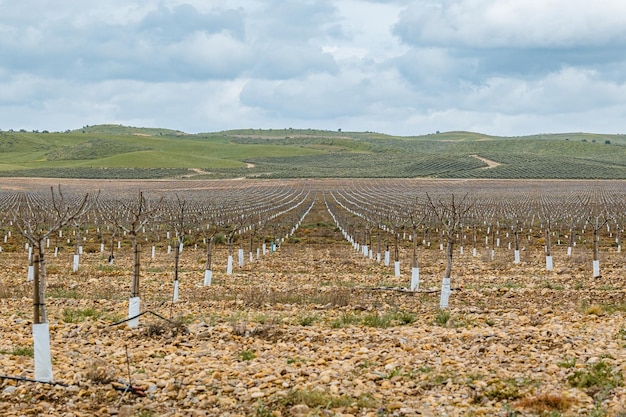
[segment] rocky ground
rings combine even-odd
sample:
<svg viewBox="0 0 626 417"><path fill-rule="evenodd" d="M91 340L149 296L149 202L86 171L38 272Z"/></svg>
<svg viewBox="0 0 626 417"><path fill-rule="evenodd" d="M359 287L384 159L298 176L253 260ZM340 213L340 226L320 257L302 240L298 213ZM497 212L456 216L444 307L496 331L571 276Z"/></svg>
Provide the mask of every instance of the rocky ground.
<svg viewBox="0 0 626 417"><path fill-rule="evenodd" d="M226 275L224 247L217 251L213 286L202 287L203 249L186 248L182 255L180 302L171 303L173 257L160 251L155 259L144 259L141 287L143 312L138 329L115 323L127 315L131 278L131 253L121 249L113 266L99 252L83 255L78 273L71 272L71 254L66 249L56 258L49 257L48 308L55 385L0 379L0 416L80 416L103 415L134 416L326 416L626 416L626 389L622 378L626 373L626 295L624 254L605 247L602 260L603 278L592 279L590 255L581 247L568 259L563 246L554 247L555 271L545 271L540 248L528 248L520 265L512 265L512 252L498 248L495 259L456 252L450 310L440 311L438 291L445 257L438 248L420 249L422 288L416 293L398 290L410 283L409 259L402 259L402 277L394 278L393 269L365 258L341 241L322 211L312 213L291 243ZM31 284L26 283L25 253L0 252L0 375L33 379ZM130 380L134 389L124 393Z"/></svg>

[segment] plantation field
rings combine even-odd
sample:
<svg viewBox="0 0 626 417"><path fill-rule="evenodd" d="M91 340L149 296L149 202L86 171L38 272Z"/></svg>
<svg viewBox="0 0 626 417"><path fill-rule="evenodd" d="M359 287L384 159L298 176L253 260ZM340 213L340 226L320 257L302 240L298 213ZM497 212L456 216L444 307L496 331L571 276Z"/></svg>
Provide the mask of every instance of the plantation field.
<svg viewBox="0 0 626 417"><path fill-rule="evenodd" d="M111 178L173 178L192 177L198 179L237 178L421 178L562 179L626 179L626 135L573 133L519 137L499 137L470 132L448 132L412 137L401 137L369 132L341 132L298 129L254 129L192 134L159 128L137 128L115 125L98 125L65 132L0 131L0 176L11 177ZM496 162L491 167L484 159Z"/></svg>
<svg viewBox="0 0 626 417"><path fill-rule="evenodd" d="M245 211L258 209L246 205L278 190L302 197L297 216L283 215L265 223L266 236L250 245L247 231L234 238L235 265L228 275L228 228L224 224L215 239L212 283L205 285L206 244L202 234L186 232L178 268L179 299L173 303L175 252L171 249L174 225L154 220L137 236L141 245L141 316L135 329L122 322L128 314L134 260L130 235L111 234L94 214L79 227L64 228L62 236L54 235L46 251L47 273L46 294L52 358L56 385L0 379L0 415L246 416L625 416L626 332L626 256L617 244L619 225L623 225L626 183L577 181L394 180L262 181L62 181L67 196L99 190L103 206L136 198L139 187L146 196L177 196L195 204L213 197L222 203L213 209L230 213L231 190L241 191L233 206ZM420 288L410 291L413 242L410 229L398 229L400 276L395 275L394 264L376 260L376 233L362 235L380 203L402 207L418 189L440 199L467 192L478 209L460 230L454 251L449 308L440 308L441 280L446 267L445 236L430 218L419 231ZM33 379L33 283L26 282L28 263L24 241L5 217L1 223L0 282L0 375ZM576 243L568 255L568 228L587 200L596 201L612 219L598 230L602 276L592 277L592 223L576 223ZM1 179L0 199L56 184L61 180ZM509 201L517 209L518 226L496 214ZM545 269L546 229L552 237L553 270ZM521 261L514 264L513 231L520 231ZM375 254L368 256L347 239L343 230L363 244L368 244ZM80 266L72 270L78 232L82 232ZM532 215L536 201L560 213ZM383 229L382 248L393 247L393 234ZM185 222L192 230L192 212L206 206L192 205ZM244 250L244 265L237 264L236 250ZM286 237L296 216L301 220ZM114 249L114 263L108 261L110 248ZM130 379L135 390L124 393Z"/></svg>

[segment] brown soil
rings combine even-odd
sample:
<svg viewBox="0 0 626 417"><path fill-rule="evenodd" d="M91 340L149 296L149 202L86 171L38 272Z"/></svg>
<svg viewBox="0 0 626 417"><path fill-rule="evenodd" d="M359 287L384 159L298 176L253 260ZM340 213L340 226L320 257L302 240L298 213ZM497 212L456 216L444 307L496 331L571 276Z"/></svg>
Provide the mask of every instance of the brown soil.
<svg viewBox="0 0 626 417"><path fill-rule="evenodd" d="M527 246L519 265L512 264L513 253L504 246L496 249L493 261L483 246L474 258L470 247L455 251L449 318L439 308L439 289L446 259L437 242L419 249L421 291L406 292L410 279L410 243L402 249L402 277L394 277L393 267L367 259L344 241L320 201L295 234L277 250L249 261L246 242L245 265L226 276L226 247L216 247L213 286L203 286L204 246L187 246L181 254L180 301L172 304L173 256L161 245L154 260L147 249L143 254L142 311L154 312L172 322L148 313L140 318L140 327L131 330L126 324L112 325L127 316L133 258L127 241L116 254L115 265L109 265L92 233L88 237L78 273L71 272L72 247L62 247L58 257L48 256L47 302L55 381L68 386L0 380L0 415L80 416L85 415L151 416L271 416L308 415L357 416L531 416L548 415L581 416L601 411L613 417L626 414L626 391L618 376L624 374L626 296L624 254L606 246L602 251L602 278L591 278L591 252L585 247L574 248L573 257L566 257L566 246L553 245L555 271L545 271L542 247ZM23 246L11 253L6 245L0 257L0 375L33 378L33 359L22 352L31 345L32 284L25 282L27 261ZM578 384L575 375L589 375L600 361L609 367L614 383L608 385ZM118 391L130 380L146 394Z"/></svg>

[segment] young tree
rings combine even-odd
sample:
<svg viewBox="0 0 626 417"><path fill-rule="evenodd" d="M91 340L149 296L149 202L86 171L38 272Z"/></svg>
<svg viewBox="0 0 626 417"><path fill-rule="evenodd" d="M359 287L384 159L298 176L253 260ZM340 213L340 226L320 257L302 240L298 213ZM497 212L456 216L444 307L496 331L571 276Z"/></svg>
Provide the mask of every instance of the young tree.
<svg viewBox="0 0 626 417"><path fill-rule="evenodd" d="M17 200L12 210L13 222L15 226L26 239L33 248L34 284L33 300L34 310L33 328L35 363L35 379L49 383L52 379L52 366L50 354L49 329L47 321L47 313L45 299L46 277L45 246L48 237L66 225L82 217L91 206L93 202L89 197L88 193L81 198L72 199L65 196L59 186L56 192L51 186L51 198L47 199L33 194L22 194Z"/></svg>
<svg viewBox="0 0 626 417"><path fill-rule="evenodd" d="M131 240L133 252L133 277L131 290L131 294L129 300L129 320L129 327L138 327L138 316L140 312L140 260L141 247L137 241L138 234L150 220L156 216L160 203L152 205L144 196L140 190L137 200L129 202L128 200L120 200L113 204L117 206L116 208L108 207L100 207L102 217L104 217L116 227L125 232Z"/></svg>
<svg viewBox="0 0 626 417"><path fill-rule="evenodd" d="M417 252L418 241L417 234L418 228L423 225L425 219L427 218L429 213L424 209L424 205L420 203L418 197L416 197L414 203L409 206L407 212L411 228L413 245L412 260L412 274L410 288L411 291L415 291L419 290L419 268Z"/></svg>
<svg viewBox="0 0 626 417"><path fill-rule="evenodd" d="M174 287L172 301L175 302L179 300L179 269L180 255L183 247L185 236L185 230L188 212L188 204L185 199L181 199L177 193L176 195L176 201L171 207L170 213L171 223L174 229L177 240L174 252L175 261L174 270Z"/></svg>
<svg viewBox="0 0 626 417"><path fill-rule="evenodd" d="M441 224L444 229L446 237L446 269L443 276L440 303L440 308L448 308L448 303L451 290L450 285L451 274L453 258L453 248L456 241L457 232L463 220L474 205L469 201L467 193L460 201L455 199L455 195L452 193L450 201L439 200L435 203L427 193L427 203L432 213Z"/></svg>

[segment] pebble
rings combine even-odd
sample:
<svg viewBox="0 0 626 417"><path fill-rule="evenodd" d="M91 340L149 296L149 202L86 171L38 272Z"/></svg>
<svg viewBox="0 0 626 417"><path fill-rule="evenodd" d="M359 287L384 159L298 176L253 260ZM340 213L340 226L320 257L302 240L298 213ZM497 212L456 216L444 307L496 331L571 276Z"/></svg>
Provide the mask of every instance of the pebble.
<svg viewBox="0 0 626 417"><path fill-rule="evenodd" d="M439 301L435 295L408 296L390 291L367 291L360 288L371 283L379 265L345 256L361 268L358 273L348 268L323 272L328 283L340 276L355 285L350 288L351 305L322 308L309 302L246 304L243 293L251 288L273 291L299 291L311 299L336 289L332 284L321 292L311 276L299 275L300 263L273 281L262 270L243 277L236 274L212 288L194 287L194 302L182 300L174 306L174 314L190 317L189 334L156 338L146 337L142 328L108 327L108 322L90 320L80 324L64 323L61 318L64 308L84 308L94 305L88 294L82 299L50 299L51 342L55 380L72 385L68 388L0 380L0 415L27 415L27 411L44 415L137 415L145 410L164 416L202 415L251 416L264 404L274 417L289 416L326 415L324 406L295 404L274 411L275 406L296 393L307 394L319 390L331 397L351 396L354 404L371 403L370 407L351 405L328 410L329 415L462 416L472 414L490 416L501 415L504 403L490 400L484 395L496 385L519 381L522 396L534 392L557 392L576 400L564 415L583 415L594 407L592 398L582 389L570 388L566 375L603 358L626 374L626 365L622 359L624 342L618 338L624 322L624 312L594 316L579 312L575 298L581 293L531 286L502 290L509 277L486 274L477 278L458 265L459 280L473 289L452 293L449 325L435 324ZM33 377L33 357L7 354L12 348L32 345L30 321L17 316L29 317L30 298L0 299L0 310L13 312L0 318L0 367L5 374ZM356 323L338 327L330 325L341 318L399 311L410 311L417 319L413 323L376 328ZM146 398L127 393L118 407L121 393L112 389L111 384L93 381L89 370L97 357L105 362L98 365L110 371L114 381L128 381L128 367L134 382L146 390ZM170 313L153 300L167 288L164 272L161 282L145 280L146 308ZM623 413L626 390L620 387L612 391L606 403L608 415ZM123 314L128 298L98 300L97 309ZM516 283L546 274L539 267L534 273L520 270ZM245 323L248 330L257 329L257 334L234 334L235 325ZM438 284L428 282L431 264L424 262L424 288ZM75 278L76 290L87 291L87 277ZM109 280L124 289L129 284L122 274ZM557 365L571 357L578 359L571 370ZM623 297L623 285L616 281L621 290L599 294ZM298 320L309 315L317 319L305 327ZM241 360L243 351L254 352L253 360ZM510 404L520 416L533 413ZM269 268L279 254L262 260ZM49 283L56 286L62 277L52 275ZM140 323L150 323L152 318L142 317ZM404 276L393 285L403 285ZM90 286L104 285L99 279Z"/></svg>

